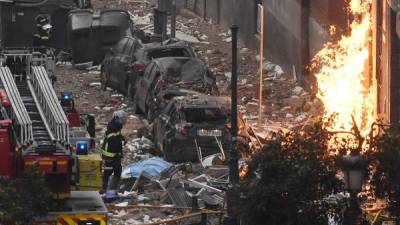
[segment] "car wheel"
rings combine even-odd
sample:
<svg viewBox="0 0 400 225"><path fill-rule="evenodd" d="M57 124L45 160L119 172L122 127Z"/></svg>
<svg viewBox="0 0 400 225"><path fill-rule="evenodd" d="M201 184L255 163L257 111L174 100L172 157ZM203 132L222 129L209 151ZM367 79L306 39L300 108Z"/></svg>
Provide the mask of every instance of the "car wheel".
<svg viewBox="0 0 400 225"><path fill-rule="evenodd" d="M102 91L106 91L107 87L107 78L106 73L103 69L102 67L100 75L101 85L101 89Z"/></svg>
<svg viewBox="0 0 400 225"><path fill-rule="evenodd" d="M163 142L160 149L164 159L169 162L174 162L176 161L175 157L172 153L170 147L169 143L168 145L164 140Z"/></svg>

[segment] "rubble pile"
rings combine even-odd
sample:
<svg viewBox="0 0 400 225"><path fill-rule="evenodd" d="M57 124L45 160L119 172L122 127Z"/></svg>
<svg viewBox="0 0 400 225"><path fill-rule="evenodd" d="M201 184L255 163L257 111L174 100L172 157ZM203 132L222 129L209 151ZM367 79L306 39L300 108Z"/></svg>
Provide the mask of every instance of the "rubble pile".
<svg viewBox="0 0 400 225"><path fill-rule="evenodd" d="M209 220L218 220L224 207L224 194L228 184L228 168L225 166L209 164L209 162L203 162L202 165L189 163L179 164L171 164L158 157L152 157L130 164L123 168L121 189L126 190L118 198L108 205L111 210L109 217L114 224L161 224L167 221L192 221L194 225L200 219L202 214L208 215Z"/></svg>
<svg viewBox="0 0 400 225"><path fill-rule="evenodd" d="M204 213L208 214L210 219L218 221L225 204L224 197L228 181L228 167L222 164L219 156L211 156L204 159L202 163L194 164L173 164L166 172L151 176L145 173L139 176L126 178L123 183L125 192L119 194L115 201L109 204L110 214L110 224L160 224L165 220L198 221ZM263 106L262 110L264 121L260 129L257 125L258 116L259 83L257 53L241 45L238 56L239 67L238 82L238 97L239 109L242 115L239 145L242 157L249 158L255 149L259 150L267 139L270 132L285 128L295 128L303 125L321 112L321 104L297 83L293 76L287 73L278 65L265 61L264 65ZM72 92L78 104L77 108L83 113L95 114L96 122L96 138L97 152L102 144L107 123L115 110L123 109L130 115L122 132L127 138L127 142L124 148L124 156L123 165L128 166L143 162L160 155L151 139L140 130L149 126L143 118L134 114L131 102L122 95L111 89L102 90L100 80L100 66L80 65L74 67L68 62L60 62L57 66L59 77L56 88L59 91L67 90ZM230 96L230 82L232 75L230 71L230 53L231 37L230 32L211 25L199 18L185 18L177 16L177 37L190 43L199 58L206 63L211 71L216 77L218 88L222 96ZM138 27L148 32L152 32L153 27L152 23L151 4L144 0L133 1L129 0L98 0L93 3L98 8L107 8L112 7L125 9L129 11L132 19ZM200 208L208 208L207 212L202 212Z"/></svg>

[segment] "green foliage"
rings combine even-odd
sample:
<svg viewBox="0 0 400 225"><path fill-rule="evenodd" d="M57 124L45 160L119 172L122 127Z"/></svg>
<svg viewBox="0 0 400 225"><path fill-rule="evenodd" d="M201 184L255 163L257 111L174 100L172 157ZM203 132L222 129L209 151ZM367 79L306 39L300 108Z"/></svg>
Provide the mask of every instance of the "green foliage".
<svg viewBox="0 0 400 225"><path fill-rule="evenodd" d="M332 134L323 128L323 124L319 122L303 132L277 133L273 139L266 144L262 151L249 166L249 172L242 184L242 192L245 197L242 206L242 218L245 224L252 225L264 224L273 225L302 225L306 224L321 225L327 225L329 218L334 218L337 222L341 221L343 206L337 201L326 201L327 196L341 192L343 187L342 183L337 177L336 159L328 150Z"/></svg>
<svg viewBox="0 0 400 225"><path fill-rule="evenodd" d="M32 224L32 219L37 216L43 216L47 214L52 201L50 192L46 187L44 178L36 168L25 173L15 180L10 180L0 179L0 224L5 225L25 225Z"/></svg>

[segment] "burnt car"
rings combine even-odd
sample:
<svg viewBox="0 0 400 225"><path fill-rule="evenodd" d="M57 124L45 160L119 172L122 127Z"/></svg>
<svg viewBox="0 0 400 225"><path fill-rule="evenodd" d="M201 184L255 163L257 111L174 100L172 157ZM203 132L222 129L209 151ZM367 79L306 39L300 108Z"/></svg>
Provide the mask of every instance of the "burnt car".
<svg viewBox="0 0 400 225"><path fill-rule="evenodd" d="M153 132L154 142L166 160L172 162L180 162L197 161L201 158L217 153L222 153L226 155L225 151L229 149L230 137L229 125L230 121L230 102L229 98L204 95L191 95L174 97L154 120L153 125Z"/></svg>
<svg viewBox="0 0 400 225"><path fill-rule="evenodd" d="M153 59L161 58L166 57L187 57L196 58L196 56L194 52L191 47L187 45L183 42L177 42L172 44L164 45L155 44L147 45L146 47L135 52L135 57L137 60L137 64L147 65Z"/></svg>
<svg viewBox="0 0 400 225"><path fill-rule="evenodd" d="M133 65L136 60L134 53L139 49L143 47L141 43L138 39L132 37L126 36L121 39L114 47L108 50L102 64L101 73L101 82L103 91L107 87L111 87L128 96L133 96L134 85L136 80L136 77L132 70L134 70Z"/></svg>
<svg viewBox="0 0 400 225"><path fill-rule="evenodd" d="M167 89L159 92L154 98L149 101L148 106L148 110L152 112L153 115L157 115L168 105L169 101L170 101L176 97L182 96L195 95L201 95L201 93L194 91L186 89L179 89L173 88L175 89Z"/></svg>
<svg viewBox="0 0 400 225"><path fill-rule="evenodd" d="M186 57L197 58L192 48L182 43L173 43L175 44L161 45L163 46L157 45L148 45L144 48L139 49L135 52L134 57L137 60L133 64L133 69L132 73L135 78L142 76L145 68L153 59L168 57ZM132 90L133 95L135 92L135 90Z"/></svg>
<svg viewBox="0 0 400 225"><path fill-rule="evenodd" d="M102 64L102 84L104 89L108 86L113 88L133 99L135 92L135 83L138 77L143 75L143 72L146 66L153 59L165 57L196 57L193 51L189 46L182 44L175 44L159 46L153 44L144 48L137 38L125 37L119 41L114 48L113 48L106 54L105 59Z"/></svg>
<svg viewBox="0 0 400 225"><path fill-rule="evenodd" d="M136 83L136 93L134 99L134 105L136 113L142 113L147 116L148 121L152 121L154 112L149 109L149 105L153 103L158 93L164 90L177 89L188 89L206 94L218 94L218 90L216 84L216 78L202 61L196 58L184 57L168 57L164 58L154 59L151 63L147 65L143 74Z"/></svg>

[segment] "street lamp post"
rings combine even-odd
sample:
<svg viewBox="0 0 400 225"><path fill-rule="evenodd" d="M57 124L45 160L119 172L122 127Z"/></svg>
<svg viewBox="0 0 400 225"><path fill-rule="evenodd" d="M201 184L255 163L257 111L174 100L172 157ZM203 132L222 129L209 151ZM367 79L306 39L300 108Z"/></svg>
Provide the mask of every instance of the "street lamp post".
<svg viewBox="0 0 400 225"><path fill-rule="evenodd" d="M239 171L238 160L237 137L238 130L237 123L237 40L238 26L232 24L231 28L232 42L232 66L231 89L231 130L232 144L230 152L229 161L229 184L227 194L227 215L224 219L224 225L239 225L238 218L239 194Z"/></svg>
<svg viewBox="0 0 400 225"><path fill-rule="evenodd" d="M345 188L350 194L350 205L348 210L346 210L344 221L344 225L353 225L357 224L358 218L361 213L361 210L358 202L357 195L362 187L364 176L365 176L366 162L362 155L357 151L352 151L349 155L343 156L342 161L343 170L344 174L344 180Z"/></svg>

